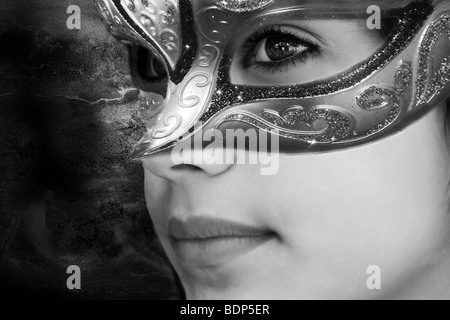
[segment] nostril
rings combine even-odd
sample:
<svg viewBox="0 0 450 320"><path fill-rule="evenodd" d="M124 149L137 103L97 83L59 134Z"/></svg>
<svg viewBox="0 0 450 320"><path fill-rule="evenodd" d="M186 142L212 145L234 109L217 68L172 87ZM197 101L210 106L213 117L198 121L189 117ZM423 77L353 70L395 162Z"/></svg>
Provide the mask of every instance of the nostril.
<svg viewBox="0 0 450 320"><path fill-rule="evenodd" d="M216 176L223 174L229 170L229 169L234 166L225 164L223 165L215 164L211 165L205 164L178 164L180 165L175 165L170 168L172 173L178 176L191 173L198 173L205 174L211 177Z"/></svg>
<svg viewBox="0 0 450 320"><path fill-rule="evenodd" d="M182 164L174 166L170 169L177 171L203 171L203 169L197 166L188 164Z"/></svg>
<svg viewBox="0 0 450 320"><path fill-rule="evenodd" d="M179 179L184 180L185 176L197 177L197 178L209 176L210 177L215 177L223 174L229 171L234 166L231 164L210 164L198 161L190 161L180 162L179 160L175 161L171 158L171 150L166 150L159 153L154 154L143 159L143 165L146 170L163 179L176 181Z"/></svg>

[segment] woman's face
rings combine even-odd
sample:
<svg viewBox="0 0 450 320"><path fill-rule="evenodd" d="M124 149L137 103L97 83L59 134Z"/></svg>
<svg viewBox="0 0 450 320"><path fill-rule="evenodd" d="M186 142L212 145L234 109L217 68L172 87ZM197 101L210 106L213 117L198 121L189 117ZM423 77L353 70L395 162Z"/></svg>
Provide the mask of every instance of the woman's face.
<svg viewBox="0 0 450 320"><path fill-rule="evenodd" d="M383 140L355 148L320 154L280 155L279 172L272 176L263 176L258 165L219 165L195 164L173 165L169 150L144 159L146 196L149 211L165 251L180 277L189 299L307 299L392 297L413 289L413 280L436 259L436 255L447 240L448 220L449 153L446 144L444 124L444 105L435 108L420 120L400 133ZM308 82L333 75L371 56L382 43L384 38L366 27L366 21L311 21L290 21L270 29L252 30L233 39L237 45L231 75L235 83L275 84ZM377 266L381 272L381 290L368 290L369 266Z"/></svg>

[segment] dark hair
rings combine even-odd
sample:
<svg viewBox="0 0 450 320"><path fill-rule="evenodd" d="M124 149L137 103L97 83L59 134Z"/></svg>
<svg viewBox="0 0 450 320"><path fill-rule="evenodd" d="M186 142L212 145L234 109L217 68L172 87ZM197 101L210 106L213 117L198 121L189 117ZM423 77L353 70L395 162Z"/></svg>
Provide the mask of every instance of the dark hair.
<svg viewBox="0 0 450 320"><path fill-rule="evenodd" d="M449 144L450 142L450 97L445 104L447 105L445 118L446 122L445 128L446 132L446 136L448 137Z"/></svg>

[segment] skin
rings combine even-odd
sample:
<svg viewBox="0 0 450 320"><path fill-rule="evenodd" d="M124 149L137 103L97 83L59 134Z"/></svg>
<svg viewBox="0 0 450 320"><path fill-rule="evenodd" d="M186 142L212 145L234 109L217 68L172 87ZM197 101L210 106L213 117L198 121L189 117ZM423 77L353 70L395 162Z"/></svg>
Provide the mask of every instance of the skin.
<svg viewBox="0 0 450 320"><path fill-rule="evenodd" d="M274 176L262 176L258 165L213 165L203 164L176 166L171 162L170 151L162 152L144 159L146 199L149 211L162 244L170 260L180 277L189 299L342 299L449 298L450 282L447 270L450 266L448 201L450 176L449 153L445 129L445 105L441 104L400 133L378 141L355 148L320 154L280 155L280 171ZM168 222L171 217L186 219L195 216L204 216L223 219L273 230L279 237L254 250L207 268L184 265L173 251L168 236ZM233 67L234 81L304 81L313 76L312 70L318 70L317 77L325 76L328 70L337 71L347 69L349 62L360 61L369 56L380 43L365 27L351 22L332 26L333 22L314 25L308 22L324 46L323 57L300 66L284 75L258 76ZM366 283L369 276L366 269L373 265L381 267L382 290L368 290ZM337 41L338 34L330 33L331 29L340 30L347 28L351 34ZM293 77L303 71L302 80ZM307 28L297 23L297 28Z"/></svg>

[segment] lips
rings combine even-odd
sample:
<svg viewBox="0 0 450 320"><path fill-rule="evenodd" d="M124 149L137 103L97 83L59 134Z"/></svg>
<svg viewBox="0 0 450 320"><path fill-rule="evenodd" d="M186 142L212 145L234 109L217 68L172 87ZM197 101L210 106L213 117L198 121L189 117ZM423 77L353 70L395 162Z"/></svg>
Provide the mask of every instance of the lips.
<svg viewBox="0 0 450 320"><path fill-rule="evenodd" d="M183 221L173 218L169 221L169 235L172 246L180 262L186 266L209 267L219 265L230 261L238 256L243 255L253 250L267 242L276 238L276 233L268 229L250 226L230 221L203 217L196 217Z"/></svg>

